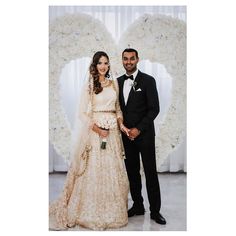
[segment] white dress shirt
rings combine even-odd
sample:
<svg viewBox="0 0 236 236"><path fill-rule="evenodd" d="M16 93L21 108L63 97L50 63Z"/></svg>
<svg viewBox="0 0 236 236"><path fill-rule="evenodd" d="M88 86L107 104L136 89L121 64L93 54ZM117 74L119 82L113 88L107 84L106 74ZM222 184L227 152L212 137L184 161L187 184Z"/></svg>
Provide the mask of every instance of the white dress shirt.
<svg viewBox="0 0 236 236"><path fill-rule="evenodd" d="M131 89L136 77L138 73L138 68L133 74L129 75L126 74L126 76L130 76L133 75L134 80L128 79L124 81L123 92L125 102L125 106L126 105L129 95Z"/></svg>

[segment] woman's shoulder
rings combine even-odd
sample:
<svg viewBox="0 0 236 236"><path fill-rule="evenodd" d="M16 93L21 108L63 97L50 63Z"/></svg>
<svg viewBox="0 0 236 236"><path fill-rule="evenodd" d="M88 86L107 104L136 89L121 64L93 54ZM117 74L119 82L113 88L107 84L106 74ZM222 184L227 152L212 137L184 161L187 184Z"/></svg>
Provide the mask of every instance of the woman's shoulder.
<svg viewBox="0 0 236 236"><path fill-rule="evenodd" d="M118 78L115 78L111 80L113 84L118 85Z"/></svg>
<svg viewBox="0 0 236 236"><path fill-rule="evenodd" d="M111 82L113 86L113 89L115 89L115 91L119 91L119 88L117 79L115 78L116 79L112 79Z"/></svg>

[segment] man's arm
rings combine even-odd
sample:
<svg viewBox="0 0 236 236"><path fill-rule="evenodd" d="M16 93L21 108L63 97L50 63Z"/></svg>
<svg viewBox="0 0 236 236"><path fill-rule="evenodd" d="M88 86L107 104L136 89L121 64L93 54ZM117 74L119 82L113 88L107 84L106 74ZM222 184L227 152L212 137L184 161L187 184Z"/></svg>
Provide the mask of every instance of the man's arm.
<svg viewBox="0 0 236 236"><path fill-rule="evenodd" d="M156 87L156 83L154 78L152 78L147 80L147 89L146 93L147 103L147 112L146 114L141 121L136 127L141 133L146 130L147 130L159 113L160 109L159 104L158 92Z"/></svg>

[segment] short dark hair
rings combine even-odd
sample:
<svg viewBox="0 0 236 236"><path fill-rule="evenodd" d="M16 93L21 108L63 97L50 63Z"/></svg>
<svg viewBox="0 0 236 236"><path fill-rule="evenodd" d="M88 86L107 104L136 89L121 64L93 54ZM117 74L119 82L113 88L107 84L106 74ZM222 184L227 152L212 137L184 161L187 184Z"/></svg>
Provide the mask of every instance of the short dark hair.
<svg viewBox="0 0 236 236"><path fill-rule="evenodd" d="M122 53L122 58L125 51L126 52L135 52L137 58L138 58L138 54L137 50L136 50L132 48L126 48Z"/></svg>

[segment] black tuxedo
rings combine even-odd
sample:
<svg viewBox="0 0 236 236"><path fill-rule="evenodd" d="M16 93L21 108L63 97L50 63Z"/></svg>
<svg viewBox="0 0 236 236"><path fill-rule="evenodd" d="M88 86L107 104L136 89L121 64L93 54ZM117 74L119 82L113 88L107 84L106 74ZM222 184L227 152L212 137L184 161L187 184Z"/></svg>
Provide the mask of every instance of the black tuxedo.
<svg viewBox="0 0 236 236"><path fill-rule="evenodd" d="M130 184L130 190L134 205L138 207L143 205L143 199L141 193L142 184L141 186L140 165L140 161L139 156L141 155L143 165L146 179L146 184L149 202L150 204L150 210L153 214L159 212L161 203L160 190L156 167L155 144L155 137L154 120L159 112L159 102L155 79L146 74L139 71L135 79L135 85L131 88L126 106L125 103L123 93L123 88L125 79L124 75L118 78L119 92L119 100L124 119L124 125L129 128L136 128L141 131L140 135L133 141L129 140L122 132L122 136L126 157L125 162Z"/></svg>

